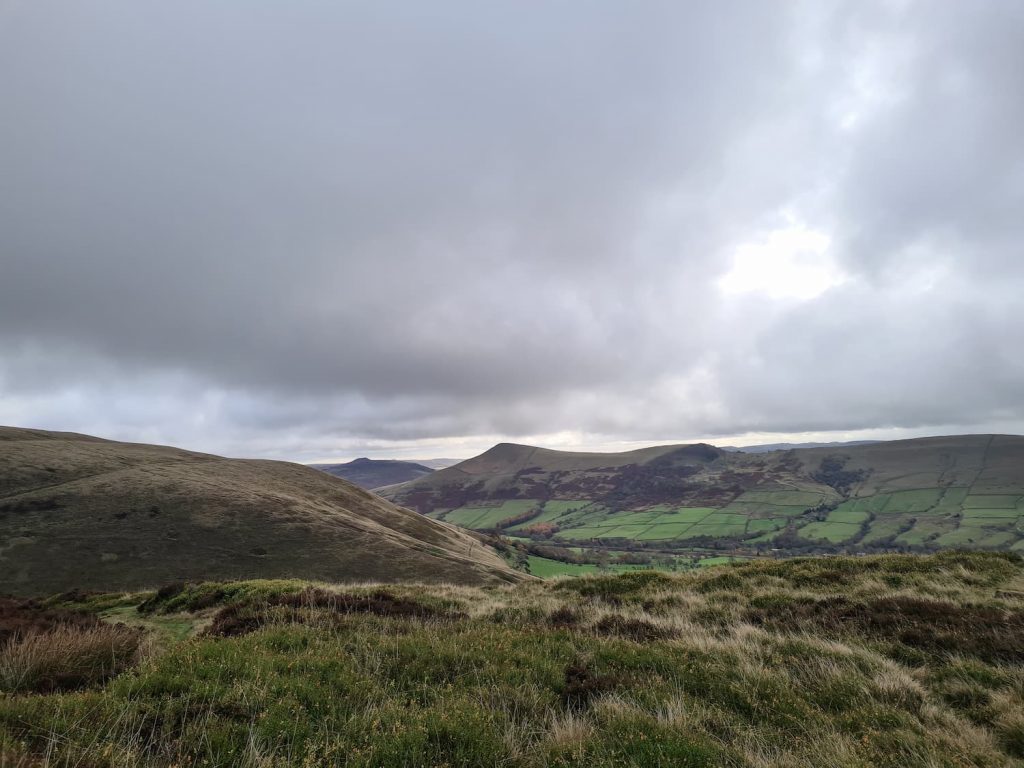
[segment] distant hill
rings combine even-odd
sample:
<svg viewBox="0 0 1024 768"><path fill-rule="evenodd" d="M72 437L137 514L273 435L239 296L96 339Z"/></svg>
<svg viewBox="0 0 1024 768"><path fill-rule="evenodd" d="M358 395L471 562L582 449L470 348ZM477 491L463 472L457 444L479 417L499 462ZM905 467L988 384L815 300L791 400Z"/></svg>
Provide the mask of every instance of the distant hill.
<svg viewBox="0 0 1024 768"><path fill-rule="evenodd" d="M723 450L736 452L761 453L782 450L788 450L802 448L835 448L839 447L874 444L880 441L864 441L830 442L777 443L752 445L748 446L719 446Z"/></svg>
<svg viewBox="0 0 1024 768"><path fill-rule="evenodd" d="M83 435L0 427L0 593L37 594L73 589L132 589L156 586L175 580L296 577L329 581L408 581L478 583L521 579L496 553L451 525L440 524L389 503L345 481L304 466L284 462L229 459L167 447L113 442Z"/></svg>
<svg viewBox="0 0 1024 768"><path fill-rule="evenodd" d="M463 461L463 459L442 458L435 458L431 459L422 459L414 460L414 462L435 470L443 469L459 463Z"/></svg>
<svg viewBox="0 0 1024 768"><path fill-rule="evenodd" d="M312 464L308 466L346 480L366 489L373 489L411 481L433 473L434 469L414 462L398 460L375 460L367 458L358 458L350 462L335 464Z"/></svg>
<svg viewBox="0 0 1024 768"><path fill-rule="evenodd" d="M1024 437L999 435L968 435L802 448L751 453L728 451L704 444L660 446L622 453L576 453L503 443L474 458L415 481L382 491L387 497L430 516L477 530L496 530L544 543L613 549L724 550L734 554L887 551L927 551L956 548L1024 551Z"/></svg>

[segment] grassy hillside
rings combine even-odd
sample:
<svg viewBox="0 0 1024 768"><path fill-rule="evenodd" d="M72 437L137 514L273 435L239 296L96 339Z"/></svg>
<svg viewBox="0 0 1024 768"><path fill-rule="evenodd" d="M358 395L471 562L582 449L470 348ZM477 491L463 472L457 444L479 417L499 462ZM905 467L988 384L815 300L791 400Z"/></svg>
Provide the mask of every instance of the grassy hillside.
<svg viewBox="0 0 1024 768"><path fill-rule="evenodd" d="M376 460L365 458L359 458L350 462L337 464L310 464L311 467L343 479L368 490L411 481L433 473L434 469L414 462L397 460Z"/></svg>
<svg viewBox="0 0 1024 768"><path fill-rule="evenodd" d="M0 650L0 750L6 765L173 766L572 766L806 766L921 768L1021 765L1024 754L1024 565L1014 555L946 553L927 557L820 558L721 566L674 577L650 571L493 587L402 586L343 588L292 582L201 584L138 595L93 596L83 603L11 607L6 615L42 628L30 645L15 639ZM59 616L77 605L133 626L108 630L114 657L104 665L88 663L101 632L82 618L57 642L48 639ZM134 633L140 626L158 641L147 657Z"/></svg>
<svg viewBox="0 0 1024 768"><path fill-rule="evenodd" d="M160 446L119 443L80 435L0 427L0 592L43 594L69 589L139 589L179 579L223 579L265 577L387 581L406 580L472 582L521 579L496 553L454 527L423 518L341 480L301 465L268 461L233 460Z"/></svg>
<svg viewBox="0 0 1024 768"><path fill-rule="evenodd" d="M748 454L723 451L707 445L665 446L618 454L568 453L503 443L475 458L416 481L383 491L387 496L429 516L474 529L499 531L547 544L668 551L724 550L734 554L890 551L928 551L956 548L1024 551L1024 437L976 435L830 446Z"/></svg>

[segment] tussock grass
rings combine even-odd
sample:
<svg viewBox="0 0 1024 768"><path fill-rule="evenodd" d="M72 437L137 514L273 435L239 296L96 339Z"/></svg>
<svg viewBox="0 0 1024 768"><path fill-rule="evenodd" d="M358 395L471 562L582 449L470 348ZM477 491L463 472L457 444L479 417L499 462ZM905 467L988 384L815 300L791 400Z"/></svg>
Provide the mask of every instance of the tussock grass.
<svg viewBox="0 0 1024 768"><path fill-rule="evenodd" d="M741 564L675 576L646 572L563 581L477 588L440 585L339 586L257 582L166 589L146 610L192 610L238 620L259 616L244 632L192 637L143 662L136 672L113 677L100 689L45 695L10 695L0 699L0 752L56 766L320 766L695 766L892 766L1012 766L1024 759L1024 664L1015 654L979 652L1024 606L1024 600L1006 585L1019 583L1024 566L1012 557L952 554L929 557L840 558ZM928 626L944 638L942 643L916 641ZM844 611L818 622L821 605Z"/></svg>
<svg viewBox="0 0 1024 768"><path fill-rule="evenodd" d="M45 632L36 632L11 638L0 649L0 691L13 693L29 691L39 693L80 688L101 683L134 665L138 660L144 646L142 632L123 626L99 625L91 628L60 626Z"/></svg>

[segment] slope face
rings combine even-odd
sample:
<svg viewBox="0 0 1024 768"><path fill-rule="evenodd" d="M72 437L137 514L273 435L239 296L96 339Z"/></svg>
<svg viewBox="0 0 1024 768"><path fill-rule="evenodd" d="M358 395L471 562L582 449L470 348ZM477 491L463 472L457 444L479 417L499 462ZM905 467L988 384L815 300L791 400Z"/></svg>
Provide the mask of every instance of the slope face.
<svg viewBox="0 0 1024 768"><path fill-rule="evenodd" d="M72 589L137 589L177 580L294 577L332 581L367 580L477 583L521 579L497 554L452 526L438 523L391 504L344 481L301 465L271 461L235 460L159 446L118 443L80 435L0 428L0 592L40 594Z"/></svg>
<svg viewBox="0 0 1024 768"><path fill-rule="evenodd" d="M429 477L383 491L389 498L433 517L479 530L496 529L542 542L602 548L690 549L707 548L749 554L772 550L783 553L962 548L1024 550L1024 438L1013 436L971 435L748 453L727 452L707 445L667 446L617 454L574 454L506 444Z"/></svg>
<svg viewBox="0 0 1024 768"><path fill-rule="evenodd" d="M411 481L433 473L431 468L414 462L395 460L374 460L366 458L359 458L350 462L337 464L313 464L309 466L369 490Z"/></svg>

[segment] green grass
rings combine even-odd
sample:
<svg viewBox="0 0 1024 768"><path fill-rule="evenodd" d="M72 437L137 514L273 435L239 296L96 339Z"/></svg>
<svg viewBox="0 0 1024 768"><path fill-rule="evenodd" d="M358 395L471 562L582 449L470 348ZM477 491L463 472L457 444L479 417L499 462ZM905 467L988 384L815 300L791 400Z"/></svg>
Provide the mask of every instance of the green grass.
<svg viewBox="0 0 1024 768"><path fill-rule="evenodd" d="M580 527L560 530L557 536L560 538L579 540L583 540L596 538L606 531L606 528L590 527Z"/></svg>
<svg viewBox="0 0 1024 768"><path fill-rule="evenodd" d="M661 513L651 510L631 511L628 510L624 511L619 511L596 518L594 524L599 524L609 526L624 524L638 524L643 523L650 524L661 517Z"/></svg>
<svg viewBox="0 0 1024 768"><path fill-rule="evenodd" d="M852 508L857 510L874 514L878 514L884 511L891 497L891 494L878 494L873 496L863 497L856 499Z"/></svg>
<svg viewBox="0 0 1024 768"><path fill-rule="evenodd" d="M650 527L646 522L640 524L626 525L621 525L603 529L603 533L598 538L618 538L629 539L636 538Z"/></svg>
<svg viewBox="0 0 1024 768"><path fill-rule="evenodd" d="M521 530L537 524L554 522L566 517L571 513L583 510L590 502L585 501L547 500L543 505L541 514L530 520L507 529L512 531Z"/></svg>
<svg viewBox="0 0 1024 768"><path fill-rule="evenodd" d="M545 766L667 766L763 768L769 765L899 768L1017 765L1024 756L1019 736L1024 700L1024 656L1015 612L1024 611L1024 601L1014 595L1024 577L1021 560L997 555L950 553L932 557L844 557L722 564L727 558L706 558L696 570L678 576L646 571L499 587L389 586L389 595L421 605L447 606L448 613L432 618L406 618L314 608L274 609L251 596L271 594L268 584L211 585L205 595L222 595L215 608L258 619L235 637L194 636L176 642L109 682L64 694L0 695L0 754L5 764L70 766L230 767L343 765L364 768L419 766L538 768ZM369 596L382 588L355 590Z"/></svg>
<svg viewBox="0 0 1024 768"><path fill-rule="evenodd" d="M940 506L957 508L961 507L970 490L970 487L949 487L944 489L944 493L940 501Z"/></svg>
<svg viewBox="0 0 1024 768"><path fill-rule="evenodd" d="M923 518L917 520L911 529L897 536L895 540L898 543L918 546L936 539L941 535L950 532L956 528L956 521L951 519L941 519Z"/></svg>
<svg viewBox="0 0 1024 768"><path fill-rule="evenodd" d="M132 626L137 626L151 631L156 641L162 644L173 644L184 640L196 631L197 622L194 616L188 614L152 615L140 615L135 606L127 606L104 611L99 614L104 620L113 623L122 623Z"/></svg>
<svg viewBox="0 0 1024 768"><path fill-rule="evenodd" d="M530 573L535 576L544 579L562 576L581 576L586 574L607 573L623 573L641 570L669 570L658 565L653 565L621 563L610 563L604 566L599 566L595 564L580 564L570 563L534 556L529 556Z"/></svg>
<svg viewBox="0 0 1024 768"><path fill-rule="evenodd" d="M778 530L786 526L787 520L784 518L770 518L766 519L752 519L747 522L747 533L761 533Z"/></svg>
<svg viewBox="0 0 1024 768"><path fill-rule="evenodd" d="M970 494L966 485L946 488L915 488L892 490L842 501L821 521L804 524L803 517L810 505L820 503L826 497L812 492L795 490L749 491L721 509L660 504L637 509L615 509L582 500L544 501L541 515L518 529L539 522L553 522L561 528L554 538L564 543L589 541L606 548L618 539L687 553L702 539L741 539L750 552L776 539L792 520L801 539L816 546L861 543L869 549L874 546L915 547L925 551L946 547L1010 549L1024 536L1024 507L1016 507L1024 498L1008 494ZM481 529L512 512L541 502L521 500L500 506L465 508L449 514L447 519Z"/></svg>
<svg viewBox="0 0 1024 768"><path fill-rule="evenodd" d="M887 513L917 513L924 512L938 505L942 493L941 489L932 488L930 489L921 489L896 491L888 495L888 501L883 509Z"/></svg>
<svg viewBox="0 0 1024 768"><path fill-rule="evenodd" d="M1016 508L1018 501L1021 497L1017 495L985 494L973 494L966 497L963 501L962 505L965 510L973 508L994 509L1002 508L1011 509Z"/></svg>
<svg viewBox="0 0 1024 768"><path fill-rule="evenodd" d="M871 543L891 538L899 534L903 529L912 525L913 516L907 515L893 516L883 516L872 521L868 531L861 541L864 543Z"/></svg>
<svg viewBox="0 0 1024 768"><path fill-rule="evenodd" d="M1021 538L1021 534L1011 524L1001 531L997 528L978 525L961 524L958 529L942 535L936 540L940 545L951 547L982 548L1004 548Z"/></svg>
<svg viewBox="0 0 1024 768"><path fill-rule="evenodd" d="M851 523L822 521L810 523L799 530L799 535L803 538L811 540L823 540L834 543L840 543L854 538L860 530L860 525Z"/></svg>
<svg viewBox="0 0 1024 768"><path fill-rule="evenodd" d="M659 523L649 527L642 533L636 537L639 541L661 541L674 539L679 536L691 527L693 523Z"/></svg>
<svg viewBox="0 0 1024 768"><path fill-rule="evenodd" d="M859 524L868 519L869 515L867 512L857 510L845 509L837 509L829 513L826 519L830 522Z"/></svg>
<svg viewBox="0 0 1024 768"><path fill-rule="evenodd" d="M967 508L963 510L963 520L968 521L977 518L991 518L1016 519L1021 516L1021 512L1015 507L1011 508Z"/></svg>
<svg viewBox="0 0 1024 768"><path fill-rule="evenodd" d="M474 529L491 529L504 520L537 508L540 504L539 500L526 499L524 500L508 500L495 504L475 506L466 506L449 511L445 517L447 521L463 527Z"/></svg>
<svg viewBox="0 0 1024 768"><path fill-rule="evenodd" d="M563 562L535 556L528 556L529 570L532 575L542 578L550 578L563 575L576 576L586 573L593 573L598 571L597 565L589 564L576 564Z"/></svg>
<svg viewBox="0 0 1024 768"><path fill-rule="evenodd" d="M700 522L716 511L712 508L703 507L697 508L678 507L680 508L666 508L656 519L656 523L693 523Z"/></svg>
<svg viewBox="0 0 1024 768"><path fill-rule="evenodd" d="M734 537L743 535L745 532L745 522L722 522L718 523L698 523L691 526L678 537L680 539L690 539L703 536L716 537Z"/></svg>
<svg viewBox="0 0 1024 768"><path fill-rule="evenodd" d="M813 507L825 500L823 494L815 492L788 490L778 490L776 491L749 491L741 495L736 501L741 502L757 502L783 506L801 506L805 508Z"/></svg>
<svg viewBox="0 0 1024 768"><path fill-rule="evenodd" d="M559 514L563 514L582 509L592 503L586 500L562 500L552 499L544 502L543 508L545 512L555 512Z"/></svg>

